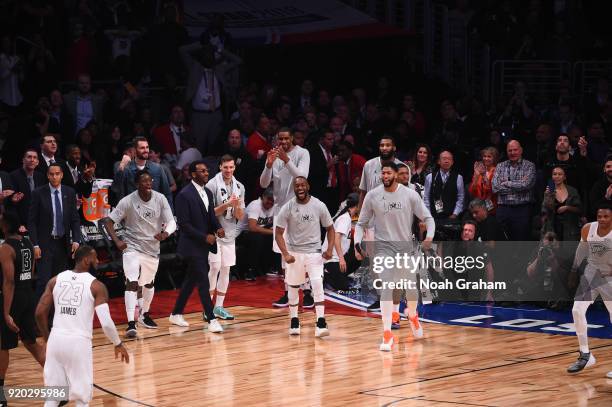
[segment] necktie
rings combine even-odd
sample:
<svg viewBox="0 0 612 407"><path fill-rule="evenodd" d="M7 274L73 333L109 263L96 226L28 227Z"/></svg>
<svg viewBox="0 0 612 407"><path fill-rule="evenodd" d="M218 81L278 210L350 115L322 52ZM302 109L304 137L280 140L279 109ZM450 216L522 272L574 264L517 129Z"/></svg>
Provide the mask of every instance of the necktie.
<svg viewBox="0 0 612 407"><path fill-rule="evenodd" d="M335 165L329 169L330 178L330 182L329 180L330 187L335 188L337 184L336 171ZM331 154L327 150L326 152L327 160L328 162L332 160L333 158Z"/></svg>
<svg viewBox="0 0 612 407"><path fill-rule="evenodd" d="M74 183L76 184L78 180L78 171L75 167L72 171L72 175Z"/></svg>
<svg viewBox="0 0 612 407"><path fill-rule="evenodd" d="M54 164L55 162L56 161L52 158L49 160L49 164Z"/></svg>
<svg viewBox="0 0 612 407"><path fill-rule="evenodd" d="M32 176L28 176L27 179L30 190L31 191L33 191L35 187L34 181Z"/></svg>
<svg viewBox="0 0 612 407"><path fill-rule="evenodd" d="M54 221L56 236L64 236L63 213L62 208L59 196L59 191L55 189L54 193L55 209L54 217Z"/></svg>
<svg viewBox="0 0 612 407"><path fill-rule="evenodd" d="M217 106L216 105L215 86L215 78L214 71L211 71L210 77L211 79L210 84L211 82L211 87L212 101L210 105L210 109L211 111L215 111Z"/></svg>

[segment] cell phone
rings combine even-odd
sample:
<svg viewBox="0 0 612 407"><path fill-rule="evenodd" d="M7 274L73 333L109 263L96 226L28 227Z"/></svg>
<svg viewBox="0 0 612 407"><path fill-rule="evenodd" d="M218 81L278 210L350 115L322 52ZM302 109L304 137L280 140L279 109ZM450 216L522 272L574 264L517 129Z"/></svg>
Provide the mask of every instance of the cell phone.
<svg viewBox="0 0 612 407"><path fill-rule="evenodd" d="M555 192L556 188L554 183L552 179L550 179L547 186L550 192Z"/></svg>

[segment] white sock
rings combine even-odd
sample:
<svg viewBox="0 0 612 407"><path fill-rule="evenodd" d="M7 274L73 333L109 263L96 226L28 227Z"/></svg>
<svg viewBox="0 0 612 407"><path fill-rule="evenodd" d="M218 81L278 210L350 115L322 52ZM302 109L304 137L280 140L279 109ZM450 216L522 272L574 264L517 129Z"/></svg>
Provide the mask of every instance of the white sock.
<svg viewBox="0 0 612 407"><path fill-rule="evenodd" d="M299 289L294 287L288 286L288 301L289 305L290 317L293 318L298 316L298 311L299 295L298 291Z"/></svg>
<svg viewBox="0 0 612 407"><path fill-rule="evenodd" d="M576 335L578 339L580 351L584 353L589 353L586 313L589 306L590 306L590 302L586 301L575 301L572 311L573 318L576 331Z"/></svg>
<svg viewBox="0 0 612 407"><path fill-rule="evenodd" d="M143 314L149 312L151 303L152 303L153 298L155 290L154 286L151 288L147 288L146 286L142 288L142 296L143 304L141 309Z"/></svg>
<svg viewBox="0 0 612 407"><path fill-rule="evenodd" d="M399 313L400 305L400 303L395 304L394 302L393 307L393 311Z"/></svg>
<svg viewBox="0 0 612 407"><path fill-rule="evenodd" d="M391 331L392 319L393 305L393 301L385 301L381 300L380 303L382 317L383 325L383 330L386 331Z"/></svg>
<svg viewBox="0 0 612 407"><path fill-rule="evenodd" d="M323 280L319 278L310 280L310 284L312 291L313 297L315 304L316 318L324 318L324 297ZM320 303L322 305L316 305Z"/></svg>
<svg viewBox="0 0 612 407"><path fill-rule="evenodd" d="M406 316L409 318L414 316L417 315L417 301L407 301L406 303L406 307L404 311Z"/></svg>
<svg viewBox="0 0 612 407"><path fill-rule="evenodd" d="M144 307L144 300L142 296L139 299L137 296L137 302L139 310L142 312L142 311Z"/></svg>
<svg viewBox="0 0 612 407"><path fill-rule="evenodd" d="M137 292L135 291L125 291L124 299L125 303L126 312L128 321L132 323L135 319L135 312L137 301Z"/></svg>
<svg viewBox="0 0 612 407"><path fill-rule="evenodd" d="M215 305L217 307L223 307L223 304L225 295L224 293L222 294L219 292L217 292L216 300Z"/></svg>

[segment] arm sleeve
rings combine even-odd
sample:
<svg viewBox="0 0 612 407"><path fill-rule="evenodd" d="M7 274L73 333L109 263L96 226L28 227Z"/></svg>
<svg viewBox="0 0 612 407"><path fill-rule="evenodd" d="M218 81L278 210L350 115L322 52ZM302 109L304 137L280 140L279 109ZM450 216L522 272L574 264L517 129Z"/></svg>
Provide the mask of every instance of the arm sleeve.
<svg viewBox="0 0 612 407"><path fill-rule="evenodd" d="M351 220L349 216L339 216L341 217L337 218L334 224L334 228L336 232L341 234L345 236L349 236L351 229Z"/></svg>
<svg viewBox="0 0 612 407"><path fill-rule="evenodd" d="M492 182L492 191L495 193L503 192L507 192L508 190L509 189L505 186L501 186L502 181L501 180L502 164L498 165L495 171Z"/></svg>
<svg viewBox="0 0 612 407"><path fill-rule="evenodd" d="M264 168L260 177L260 186L263 188L267 188L270 184L272 177L272 168L268 168L264 164Z"/></svg>
<svg viewBox="0 0 612 407"><path fill-rule="evenodd" d="M116 346L122 343L118 333L115 325L111 317L109 309L108 303L104 303L95 307L96 314L99 320L104 333L111 342Z"/></svg>
<svg viewBox="0 0 612 407"><path fill-rule="evenodd" d="M525 191L529 190L533 188L535 184L535 166L531 163L526 163L527 168L526 173L526 179L515 180L513 181L509 181L509 186L514 192Z"/></svg>
<svg viewBox="0 0 612 407"><path fill-rule="evenodd" d="M290 159L285 165L288 170L293 177L301 176L307 178L309 173L310 159L310 155L308 151L304 149L300 158L297 167Z"/></svg>
<svg viewBox="0 0 612 407"><path fill-rule="evenodd" d="M355 228L355 235L354 240L355 244L362 242L364 235L364 230L369 223L373 215L373 210L371 204L371 194L366 194L360 213L358 221Z"/></svg>

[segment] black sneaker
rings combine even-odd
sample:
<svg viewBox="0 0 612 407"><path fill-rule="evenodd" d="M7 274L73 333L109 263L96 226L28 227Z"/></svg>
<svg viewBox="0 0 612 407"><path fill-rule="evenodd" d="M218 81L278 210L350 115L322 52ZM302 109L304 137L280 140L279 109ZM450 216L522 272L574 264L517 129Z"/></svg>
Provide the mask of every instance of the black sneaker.
<svg viewBox="0 0 612 407"><path fill-rule="evenodd" d="M291 322L289 332L290 335L299 335L300 333L300 323L298 318L297 317L293 317L292 319L291 317Z"/></svg>
<svg viewBox="0 0 612 407"><path fill-rule="evenodd" d="M368 306L367 309L368 312L373 312L380 311L380 301L378 300Z"/></svg>
<svg viewBox="0 0 612 407"><path fill-rule="evenodd" d="M286 307L289 305L288 300L288 295L287 291L285 291L283 296L282 296L276 301L271 304L275 307Z"/></svg>
<svg viewBox="0 0 612 407"><path fill-rule="evenodd" d="M582 370L595 364L596 360L594 356L590 353L591 352L587 353L579 352L579 356L576 362L569 366L567 370L568 373L576 373L582 371Z"/></svg>
<svg viewBox="0 0 612 407"><path fill-rule="evenodd" d="M303 298L303 302L302 306L306 309L310 309L314 307L314 299L311 293L311 290L304 290Z"/></svg>
<svg viewBox="0 0 612 407"><path fill-rule="evenodd" d="M150 316L148 312L141 314L141 315L138 322L147 328L152 329L156 329L159 327L158 326L155 322Z"/></svg>
<svg viewBox="0 0 612 407"><path fill-rule="evenodd" d="M137 335L137 331L136 322L134 321L129 321L127 327L125 336L128 338L135 338Z"/></svg>
<svg viewBox="0 0 612 407"><path fill-rule="evenodd" d="M322 337L329 336L329 332L326 321L324 317L320 317L317 321L315 331L315 337Z"/></svg>

